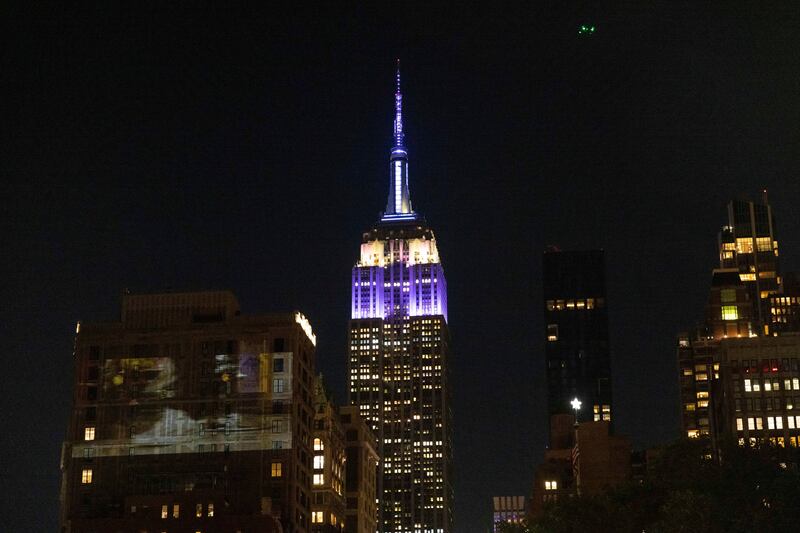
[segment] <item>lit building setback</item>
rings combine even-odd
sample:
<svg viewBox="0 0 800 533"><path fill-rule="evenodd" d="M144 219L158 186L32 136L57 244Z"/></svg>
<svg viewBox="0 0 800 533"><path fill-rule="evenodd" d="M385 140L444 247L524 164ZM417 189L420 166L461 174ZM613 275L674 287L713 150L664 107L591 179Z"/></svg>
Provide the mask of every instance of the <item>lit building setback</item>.
<svg viewBox="0 0 800 533"><path fill-rule="evenodd" d="M389 164L389 191L386 209L377 224L363 235L359 259L352 271L352 300L348 350L349 400L370 425L376 437L381 461L377 479L379 499L378 529L385 532L444 533L452 531L451 438L451 419L448 377L449 344L446 282L434 234L421 215L413 211L409 192L407 151L404 139L399 69L395 99L394 132Z"/></svg>

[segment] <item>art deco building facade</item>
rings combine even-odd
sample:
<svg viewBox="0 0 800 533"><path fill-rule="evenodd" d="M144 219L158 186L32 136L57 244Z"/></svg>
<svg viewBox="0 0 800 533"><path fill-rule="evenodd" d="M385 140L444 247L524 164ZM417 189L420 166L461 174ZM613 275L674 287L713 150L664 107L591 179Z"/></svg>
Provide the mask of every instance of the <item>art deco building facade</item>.
<svg viewBox="0 0 800 533"><path fill-rule="evenodd" d="M583 403L578 413L579 421L611 421L612 413L611 372L606 297L604 252L600 250L576 251L562 251L551 247L543 254L543 285L545 328L545 349L548 395L548 407L550 415L572 412L570 401L577 398Z"/></svg>
<svg viewBox="0 0 800 533"><path fill-rule="evenodd" d="M308 532L311 526L311 440L315 339L308 321L299 313L242 316L235 296L228 292L123 295L121 318L117 322L80 324L75 342L75 387L68 431L62 455L61 524L64 532L126 531L209 532L256 531Z"/></svg>
<svg viewBox="0 0 800 533"><path fill-rule="evenodd" d="M377 439L381 462L378 480L379 508L379 529L384 532L443 533L452 531L451 438L451 414L448 377L449 344L446 282L433 232L422 217L412 210L408 184L408 161L403 132L402 103L398 71L394 127L394 143L389 160L390 184L386 210L375 226L363 235L359 260L351 272L352 303L349 327L349 399L371 426Z"/></svg>

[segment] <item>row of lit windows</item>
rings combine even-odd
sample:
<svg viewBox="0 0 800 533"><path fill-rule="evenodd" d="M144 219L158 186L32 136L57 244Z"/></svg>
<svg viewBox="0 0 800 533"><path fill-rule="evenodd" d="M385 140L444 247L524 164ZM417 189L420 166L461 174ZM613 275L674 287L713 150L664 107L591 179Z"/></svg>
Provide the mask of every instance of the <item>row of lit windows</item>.
<svg viewBox="0 0 800 533"><path fill-rule="evenodd" d="M747 426L748 430L764 430L764 419L766 419L767 425L767 429L772 430L778 429L779 430L784 428L783 417L781 416L771 416L767 417L747 417ZM800 415L794 416L786 416L787 421L786 425L788 429L800 429ZM744 431L744 418L737 418L736 421L737 431Z"/></svg>
<svg viewBox="0 0 800 533"><path fill-rule="evenodd" d="M758 379L744 379L744 392L759 392L762 390L761 381ZM763 383L763 390L767 392L780 390L780 380L771 380L765 379ZM784 379L783 382L785 390L800 390L800 378L793 378L791 379Z"/></svg>
<svg viewBox="0 0 800 533"><path fill-rule="evenodd" d="M603 298L588 298L584 299L551 300L546 300L547 311L556 311L578 309L593 309L597 306L603 306Z"/></svg>

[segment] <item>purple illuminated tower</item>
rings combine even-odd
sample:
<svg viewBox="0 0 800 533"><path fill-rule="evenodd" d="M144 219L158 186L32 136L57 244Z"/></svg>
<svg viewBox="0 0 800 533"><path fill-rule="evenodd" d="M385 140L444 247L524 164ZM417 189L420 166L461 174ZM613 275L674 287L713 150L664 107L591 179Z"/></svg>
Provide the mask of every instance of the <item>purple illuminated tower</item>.
<svg viewBox="0 0 800 533"><path fill-rule="evenodd" d="M433 232L411 206L408 182L408 159L404 139L399 66L398 62L393 144L390 157L390 184L386 210L373 228L363 234L359 260L352 270L352 298L348 353L349 399L369 422L377 437L381 460L378 478L380 532L447 533L452 532L452 453L451 416L448 376L449 343L446 282Z"/></svg>

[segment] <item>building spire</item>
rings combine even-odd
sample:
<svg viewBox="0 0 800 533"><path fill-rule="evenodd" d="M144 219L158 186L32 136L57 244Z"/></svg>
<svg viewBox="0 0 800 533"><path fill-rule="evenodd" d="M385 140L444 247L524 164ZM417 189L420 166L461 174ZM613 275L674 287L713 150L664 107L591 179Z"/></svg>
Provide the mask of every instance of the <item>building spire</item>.
<svg viewBox="0 0 800 533"><path fill-rule="evenodd" d="M402 99L401 86L400 65L400 61L398 57L396 64L396 81L395 104L394 135L394 144L393 149L404 147L404 139L402 113Z"/></svg>
<svg viewBox="0 0 800 533"><path fill-rule="evenodd" d="M388 198L386 210L383 215L382 220L397 220L416 219L416 215L411 206L408 182L408 168L407 151L405 147L404 140L402 109L402 99L400 69L400 60L397 58L396 76L395 109L393 131L393 144L390 157L390 181Z"/></svg>

